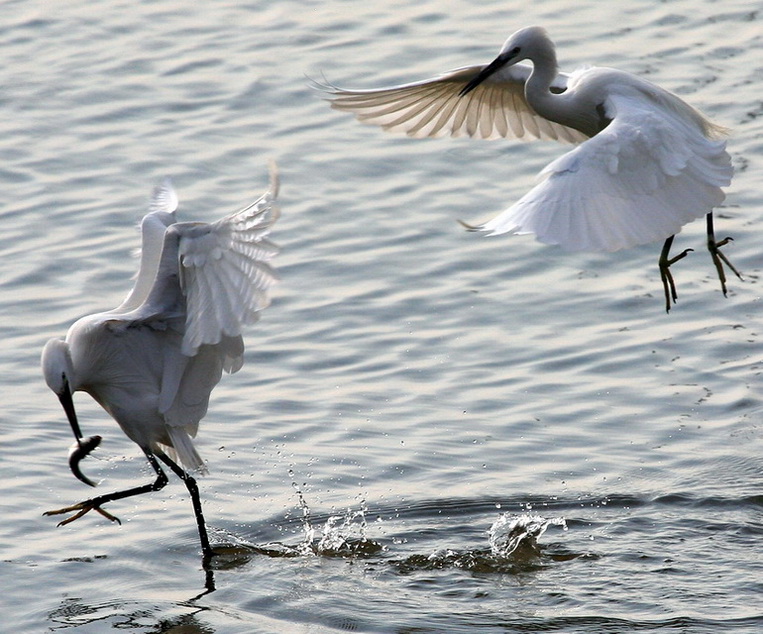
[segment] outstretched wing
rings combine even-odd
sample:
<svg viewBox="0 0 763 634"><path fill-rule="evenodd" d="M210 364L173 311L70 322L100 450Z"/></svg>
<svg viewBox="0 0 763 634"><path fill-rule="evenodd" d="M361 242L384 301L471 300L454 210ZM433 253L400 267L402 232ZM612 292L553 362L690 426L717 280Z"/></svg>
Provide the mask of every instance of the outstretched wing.
<svg viewBox="0 0 763 634"><path fill-rule="evenodd" d="M269 190L253 204L212 224L194 222L166 224L175 199L171 189L163 188L152 211L146 218L159 219L159 223L148 225L163 236L158 254L144 242L144 257L148 250L157 261L150 261L154 274L144 301L135 307L136 290L123 304L128 310L103 314L103 320L111 334L118 333L125 347L136 342L137 353L150 357L149 367L162 369L157 406L165 418L171 448L186 468L206 470L191 440L206 411L211 391L220 379L222 371L235 372L242 366L244 347L241 335L244 326L253 322L269 303L268 290L277 277L267 262L277 253L277 248L266 239L279 214L275 204L278 188L277 172L273 165ZM144 270L142 266L136 289L140 288Z"/></svg>
<svg viewBox="0 0 763 634"><path fill-rule="evenodd" d="M140 264L134 287L122 303L110 313L124 313L135 309L145 301L153 285L159 267L166 228L175 223L175 212L178 206L178 199L169 178L165 178L154 190L149 205L149 211L141 221L141 235Z"/></svg>
<svg viewBox="0 0 763 634"><path fill-rule="evenodd" d="M651 94L636 87L609 95L604 105L607 116L613 120L603 131L548 165L540 174L542 181L511 207L477 229L495 234L508 233L534 233L541 242L559 245L571 251L612 251L665 239L679 232L683 225L705 215L724 200L725 195L721 187L729 185L733 171L724 140L715 137L715 131L697 119L696 111L674 98L668 108Z"/></svg>
<svg viewBox="0 0 763 634"><path fill-rule="evenodd" d="M174 225L167 232L176 234L179 240L177 250L180 286L185 299L186 317L182 353L192 357L202 344L218 344L224 337L238 337L245 326L256 321L259 312L269 305L268 290L278 277L268 263L276 254L279 249L266 239L278 217L278 209L275 204L278 190L278 175L273 165L269 190L253 204L213 224L182 223ZM236 371L241 364L240 357L233 367L225 367L229 371Z"/></svg>
<svg viewBox="0 0 763 634"><path fill-rule="evenodd" d="M538 115L527 103L524 93L524 85L532 70L529 66L518 64L499 70L463 97L460 92L485 66L479 65L460 68L432 79L386 88L371 90L345 90L331 85L314 82L314 86L328 94L333 108L353 113L361 122L378 125L388 131L403 132L412 137L466 136L487 139L506 138L531 140L538 139L575 143L585 140L586 136L576 130L550 121ZM566 88L567 75L560 74L552 88L562 93Z"/></svg>
<svg viewBox="0 0 763 634"><path fill-rule="evenodd" d="M145 326L155 330L171 330L182 335L181 352L191 358L202 345L217 345L223 340L240 336L244 326L255 321L259 312L269 304L268 290L277 278L269 263L279 250L266 238L278 217L278 209L275 204L278 188L277 172L273 165L269 190L251 205L214 223L187 222L173 224L166 229L160 259L154 281L144 302L133 310L120 314L108 313L112 322L120 322L125 327ZM225 362L224 369L232 372L241 367L241 347L236 358ZM236 347L223 345L231 351Z"/></svg>

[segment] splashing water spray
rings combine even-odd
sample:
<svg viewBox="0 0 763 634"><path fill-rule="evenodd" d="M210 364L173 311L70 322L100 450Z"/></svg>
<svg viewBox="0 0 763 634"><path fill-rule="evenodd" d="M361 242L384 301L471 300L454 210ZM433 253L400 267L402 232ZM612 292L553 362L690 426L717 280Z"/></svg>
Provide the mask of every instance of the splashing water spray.
<svg viewBox="0 0 763 634"><path fill-rule="evenodd" d="M562 526L563 530L567 530L566 521L562 518L554 518L548 519L536 514L522 514L518 516L514 516L504 513L493 523L488 532L490 545L492 554L497 557L509 557L521 548L537 549L537 541L545 532L549 526L554 525Z"/></svg>

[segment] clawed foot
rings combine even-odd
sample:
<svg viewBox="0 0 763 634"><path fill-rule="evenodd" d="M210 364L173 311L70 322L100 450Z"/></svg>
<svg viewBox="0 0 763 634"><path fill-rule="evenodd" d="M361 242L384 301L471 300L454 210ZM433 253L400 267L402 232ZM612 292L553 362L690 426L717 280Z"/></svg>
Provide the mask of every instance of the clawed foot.
<svg viewBox="0 0 763 634"><path fill-rule="evenodd" d="M91 500L87 500L71 506L43 513L44 516L56 515L73 512L77 511L75 514L58 523L59 527L70 523L80 518L92 510L96 511L106 518L121 525L121 521L115 516L101 508L99 504L95 503Z"/></svg>
<svg viewBox="0 0 763 634"><path fill-rule="evenodd" d="M734 239L729 236L718 242L709 236L708 238L708 249L710 253L720 281L723 294L727 297L726 278L722 263L725 263L741 281L742 276L734 266L730 262L724 253L719 250Z"/></svg>
<svg viewBox="0 0 763 634"><path fill-rule="evenodd" d="M684 258L688 253L693 251L693 249L687 249L672 258L667 257L672 240L672 236L666 243L659 260L659 268L663 285L666 302L666 312L670 312L671 304L677 302L677 293L674 280L669 267L676 262Z"/></svg>

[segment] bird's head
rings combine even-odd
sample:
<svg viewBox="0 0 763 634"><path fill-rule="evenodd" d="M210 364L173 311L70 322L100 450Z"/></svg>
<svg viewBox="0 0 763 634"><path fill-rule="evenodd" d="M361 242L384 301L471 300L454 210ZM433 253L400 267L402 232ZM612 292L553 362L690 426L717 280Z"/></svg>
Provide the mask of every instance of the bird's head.
<svg viewBox="0 0 763 634"><path fill-rule="evenodd" d="M72 383L74 375L73 365L68 344L60 339L51 339L45 346L42 353L41 364L45 382L57 396L66 414L76 440L76 444L70 453L69 463L72 473L81 481L91 486L95 486L94 482L82 474L78 466L79 462L91 452L101 442L99 436L83 439L73 402L72 393Z"/></svg>
<svg viewBox="0 0 763 634"><path fill-rule="evenodd" d="M530 26L518 30L507 39L497 57L480 71L475 77L471 79L461 91L462 96L467 94L501 69L527 59L535 60L539 59L550 51L553 55L553 44L544 28L537 26Z"/></svg>
<svg viewBox="0 0 763 634"><path fill-rule="evenodd" d="M41 362L42 370L45 381L49 388L60 398L67 394L71 396L70 380L73 374L73 367L69 347L65 341L61 339L52 339L47 342L42 353Z"/></svg>

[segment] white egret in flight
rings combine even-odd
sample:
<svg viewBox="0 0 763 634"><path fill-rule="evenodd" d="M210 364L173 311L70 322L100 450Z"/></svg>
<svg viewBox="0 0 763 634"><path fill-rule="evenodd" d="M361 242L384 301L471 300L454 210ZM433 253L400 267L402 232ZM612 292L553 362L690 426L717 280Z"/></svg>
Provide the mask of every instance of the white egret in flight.
<svg viewBox="0 0 763 634"><path fill-rule="evenodd" d="M58 396L77 440L68 459L73 474L91 487L96 485L81 473L78 463L100 443L99 435L83 439L73 402L74 391L88 392L117 422L125 434L141 447L157 477L149 484L98 496L46 514L74 513L58 525L68 524L94 509L114 522L119 520L101 507L106 503L161 489L169 482L159 460L183 480L191 496L205 562L212 556L197 485L191 472L206 473L206 467L192 441L207 409L211 391L219 381L223 370L232 374L242 368L244 347L242 332L269 303L268 290L277 277L268 263L278 249L266 239L279 214L275 202L278 188L277 173L273 165L269 190L253 204L216 222L175 222L177 198L168 179L155 190L148 213L141 222L142 240L140 268L134 287L120 306L112 310L84 317L72 324L65 339L50 339L42 352L42 369L46 383Z"/></svg>
<svg viewBox="0 0 763 634"><path fill-rule="evenodd" d="M544 29L533 25L512 34L491 64L464 67L432 79L376 90L345 90L329 85L317 85L329 93L333 108L354 113L359 120L416 137L461 136L484 138L547 139L579 145L541 170L539 183L516 203L485 224L466 228L497 234L535 234L538 240L574 251L614 251L660 240L665 242L658 262L668 311L678 295L669 266L686 256L691 248L671 257L669 252L675 235L683 225L705 215L707 224L707 244L725 296L727 291L723 263L742 278L720 249L732 239L715 240L712 210L726 198L721 188L730 184L733 170L724 139L728 132L672 93L628 72L592 66L567 74L559 73L554 45ZM518 63L528 59L531 65Z"/></svg>

